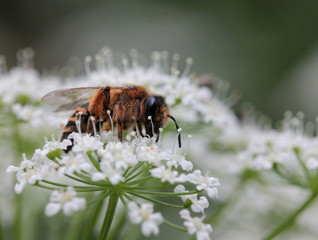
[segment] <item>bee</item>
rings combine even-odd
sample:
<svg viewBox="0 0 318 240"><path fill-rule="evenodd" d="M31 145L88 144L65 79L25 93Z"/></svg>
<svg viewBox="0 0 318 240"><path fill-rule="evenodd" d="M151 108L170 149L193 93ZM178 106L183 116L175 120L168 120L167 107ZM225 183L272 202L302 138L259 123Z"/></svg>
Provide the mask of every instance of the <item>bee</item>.
<svg viewBox="0 0 318 240"><path fill-rule="evenodd" d="M180 129L175 118L171 114L163 96L153 94L149 89L143 86L133 85L125 85L121 87L91 87L62 89L51 92L45 95L41 100L43 103L55 106L55 111L75 110L74 114L69 118L68 122L64 127L60 141L67 139L71 133L80 131L81 133L94 134L94 131L107 131L117 129L118 140L123 141L123 131L133 127L135 131L139 133L144 137L142 129L145 129L146 136L153 137L156 133L156 142L158 142L162 128L166 125L169 117L174 121L178 134L178 145L181 147ZM66 152L70 151L72 147L70 145Z"/></svg>

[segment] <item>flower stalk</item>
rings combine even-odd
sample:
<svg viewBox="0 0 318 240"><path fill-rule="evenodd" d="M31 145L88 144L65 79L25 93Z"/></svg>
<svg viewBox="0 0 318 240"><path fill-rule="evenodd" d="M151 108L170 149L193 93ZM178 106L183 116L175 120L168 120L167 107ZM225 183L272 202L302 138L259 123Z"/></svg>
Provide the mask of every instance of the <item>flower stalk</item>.
<svg viewBox="0 0 318 240"><path fill-rule="evenodd" d="M263 239L265 240L269 240L273 239L281 233L290 227L301 213L315 200L318 194L318 191L313 191L312 193L306 201L292 214L283 222Z"/></svg>
<svg viewBox="0 0 318 240"><path fill-rule="evenodd" d="M118 201L118 195L116 192L112 192L109 197L108 204L105 217L103 223L98 240L106 240L109 233L112 222L115 214L116 208Z"/></svg>

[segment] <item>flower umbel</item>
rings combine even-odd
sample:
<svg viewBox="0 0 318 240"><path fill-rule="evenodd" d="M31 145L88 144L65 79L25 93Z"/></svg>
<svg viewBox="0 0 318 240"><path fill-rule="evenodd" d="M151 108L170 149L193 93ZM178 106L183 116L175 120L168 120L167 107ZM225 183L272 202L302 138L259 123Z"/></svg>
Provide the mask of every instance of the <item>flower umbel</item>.
<svg viewBox="0 0 318 240"><path fill-rule="evenodd" d="M180 209L190 207L195 212L203 212L208 206L208 200L203 196L198 197L205 189L210 197L215 197L217 193L218 179L206 176L202 176L200 170L190 171L192 164L185 160L185 156L179 157L172 155L170 150L163 150L155 143L155 139L138 137L129 142L121 142L110 139L102 141L100 136L91 136L78 133L72 133L74 144L72 150L66 153L62 151L71 143L68 139L60 142L46 140L45 147L36 150L30 161L25 158L19 167L9 166L7 172L17 172L18 183L15 188L17 193L21 193L26 184L36 185L53 191L45 210L46 216L53 216L61 210L68 216L77 211L85 209L86 203L86 198L75 196L81 192L93 192L93 198L102 199L109 197L108 207L101 233L99 238L104 239L110 228L111 219L114 215L118 199L120 199L122 203L128 210L132 223L141 225L142 233L146 236L159 234L159 224L165 223L178 229L183 229L165 220L160 212L154 212L155 206L159 204L169 207ZM156 199L159 197L169 197L173 198L180 197L184 200L191 199L183 205L176 205ZM186 190L183 186L180 191L170 191L167 185L186 183L192 184L192 190ZM185 163L191 167L179 166L180 161Z"/></svg>

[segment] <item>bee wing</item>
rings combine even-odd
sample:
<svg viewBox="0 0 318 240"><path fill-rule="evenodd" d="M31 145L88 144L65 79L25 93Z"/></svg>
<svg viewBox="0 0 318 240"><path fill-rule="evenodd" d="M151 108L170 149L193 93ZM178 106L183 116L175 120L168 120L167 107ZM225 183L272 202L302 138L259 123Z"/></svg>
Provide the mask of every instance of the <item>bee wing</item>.
<svg viewBox="0 0 318 240"><path fill-rule="evenodd" d="M76 88L62 89L54 91L51 92L42 97L41 101L44 103L55 107L54 112L69 110L73 110L81 106L89 101L97 91L101 87L84 87L82 88Z"/></svg>

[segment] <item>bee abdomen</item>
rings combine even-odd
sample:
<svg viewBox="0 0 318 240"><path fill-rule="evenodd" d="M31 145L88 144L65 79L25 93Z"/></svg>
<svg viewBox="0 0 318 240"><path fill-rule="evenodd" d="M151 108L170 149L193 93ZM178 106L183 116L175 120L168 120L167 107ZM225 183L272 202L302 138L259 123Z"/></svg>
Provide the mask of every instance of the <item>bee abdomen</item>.
<svg viewBox="0 0 318 240"><path fill-rule="evenodd" d="M60 141L62 141L66 139L68 139L69 135L74 132L79 132L79 129L82 133L85 132L86 132L87 124L90 114L88 111L88 104L89 103L85 104L81 107L76 109L76 111L69 119L63 130L62 135ZM73 144L71 146L67 146L69 147L64 151L66 152L70 151L72 149L73 145ZM72 142L73 143L73 139L70 139Z"/></svg>

